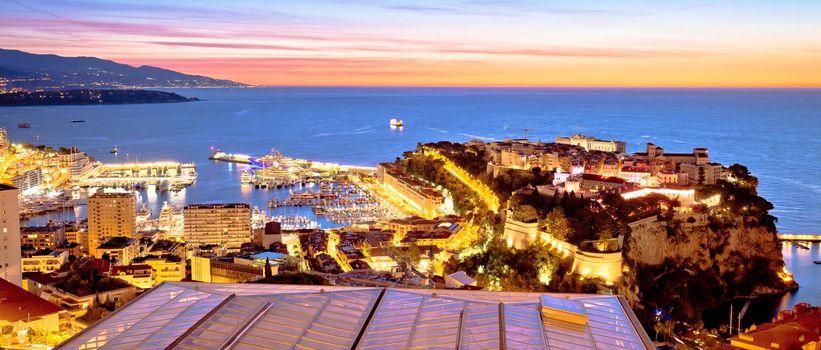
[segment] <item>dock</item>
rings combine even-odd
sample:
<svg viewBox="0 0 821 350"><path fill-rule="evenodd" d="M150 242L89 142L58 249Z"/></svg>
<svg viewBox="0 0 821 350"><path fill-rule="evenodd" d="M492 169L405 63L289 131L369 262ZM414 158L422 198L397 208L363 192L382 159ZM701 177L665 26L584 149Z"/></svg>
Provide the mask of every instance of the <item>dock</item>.
<svg viewBox="0 0 821 350"><path fill-rule="evenodd" d="M161 187L181 188L193 184L197 177L195 163L165 162L153 162L151 163L136 163L104 164L97 167L87 176L79 181L80 187L111 187L155 185Z"/></svg>
<svg viewBox="0 0 821 350"><path fill-rule="evenodd" d="M778 236L779 241L788 241L811 242L821 242L821 234L816 234L798 233L800 234L792 233L779 233Z"/></svg>

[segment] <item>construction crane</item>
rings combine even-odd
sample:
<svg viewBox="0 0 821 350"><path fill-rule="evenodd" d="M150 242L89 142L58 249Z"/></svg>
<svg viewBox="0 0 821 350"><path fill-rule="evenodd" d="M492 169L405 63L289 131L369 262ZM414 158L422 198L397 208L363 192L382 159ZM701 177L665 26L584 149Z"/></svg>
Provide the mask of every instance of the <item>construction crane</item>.
<svg viewBox="0 0 821 350"><path fill-rule="evenodd" d="M528 139L528 135L530 131L531 132L535 130L531 128L522 128L518 130L520 130L523 131L524 135L524 139Z"/></svg>

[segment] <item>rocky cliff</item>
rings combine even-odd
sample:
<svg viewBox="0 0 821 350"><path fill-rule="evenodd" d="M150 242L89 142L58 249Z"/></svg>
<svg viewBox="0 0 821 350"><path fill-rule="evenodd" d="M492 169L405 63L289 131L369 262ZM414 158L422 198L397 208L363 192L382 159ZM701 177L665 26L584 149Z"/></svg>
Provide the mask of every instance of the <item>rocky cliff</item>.
<svg viewBox="0 0 821 350"><path fill-rule="evenodd" d="M739 217L720 218L698 214L696 218L678 216L668 222L653 217L631 224L632 231L624 242L625 271L620 289L638 312L644 311L648 308L677 309L682 319L697 317L704 308L714 306L740 296L781 292L798 286L783 271L784 264L776 233L765 227L745 222Z"/></svg>

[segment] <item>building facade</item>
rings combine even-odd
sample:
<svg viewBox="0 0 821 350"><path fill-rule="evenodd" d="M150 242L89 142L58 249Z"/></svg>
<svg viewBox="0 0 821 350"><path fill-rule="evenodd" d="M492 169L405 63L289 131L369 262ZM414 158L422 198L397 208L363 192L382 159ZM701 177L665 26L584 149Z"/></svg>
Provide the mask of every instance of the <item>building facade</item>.
<svg viewBox="0 0 821 350"><path fill-rule="evenodd" d="M38 168L34 168L26 170L11 179L14 185L22 192L30 190L37 190L42 183L43 177L41 168L37 167Z"/></svg>
<svg viewBox="0 0 821 350"><path fill-rule="evenodd" d="M378 165L378 173L383 185L389 192L407 203L424 216L429 217L433 217L437 216L444 201L444 196L437 190L423 181L403 172L401 169L397 169L395 165L391 163L383 163Z"/></svg>
<svg viewBox="0 0 821 350"><path fill-rule="evenodd" d="M62 167L68 169L72 181L78 181L90 174L94 167L94 165L86 154L82 152L73 152L68 154L61 154L59 157L59 161Z"/></svg>
<svg viewBox="0 0 821 350"><path fill-rule="evenodd" d="M579 134L568 137L556 136L556 143L572 145L581 147L588 151L598 151L620 153L626 153L626 143L622 141L609 140L601 140L592 137Z"/></svg>
<svg viewBox="0 0 821 350"><path fill-rule="evenodd" d="M252 242L251 217L251 210L249 205L245 203L235 204L192 204L185 207L183 211L184 215L184 236L191 248L203 245L219 245L231 250L239 250L241 243Z"/></svg>
<svg viewBox="0 0 821 350"><path fill-rule="evenodd" d="M34 249L49 249L53 250L65 240L65 232L63 226L45 226L43 227L24 227L20 229L21 246L28 246Z"/></svg>
<svg viewBox="0 0 821 350"><path fill-rule="evenodd" d="M116 261L116 265L126 265L130 264L132 260L138 256L139 252L139 240L135 238L121 237L111 237L96 248L94 257L101 258L106 254L110 257L111 261Z"/></svg>
<svg viewBox="0 0 821 350"><path fill-rule="evenodd" d="M36 272L47 273L57 271L64 263L68 261L68 251L39 251L31 254L27 254L21 257L22 268L23 272Z"/></svg>
<svg viewBox="0 0 821 350"><path fill-rule="evenodd" d="M0 184L0 234L2 234L2 245L0 245L0 277L20 287L22 282L20 231L18 193L18 189L12 186Z"/></svg>
<svg viewBox="0 0 821 350"><path fill-rule="evenodd" d="M154 279L157 284L164 282L180 281L186 278L186 261L175 255L164 255L160 256L153 256L139 257L132 260L132 263L139 264L145 264L151 266L155 272Z"/></svg>
<svg viewBox="0 0 821 350"><path fill-rule="evenodd" d="M107 239L113 237L125 237L132 238L136 236L136 199L134 193L105 193L99 190L97 193L88 198L88 247L90 255L95 256L101 256L95 250Z"/></svg>

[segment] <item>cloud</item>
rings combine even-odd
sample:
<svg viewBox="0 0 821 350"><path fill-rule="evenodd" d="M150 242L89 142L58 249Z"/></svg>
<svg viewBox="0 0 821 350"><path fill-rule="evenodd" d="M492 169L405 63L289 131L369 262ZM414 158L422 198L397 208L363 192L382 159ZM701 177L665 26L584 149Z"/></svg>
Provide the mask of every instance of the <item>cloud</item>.
<svg viewBox="0 0 821 350"><path fill-rule="evenodd" d="M194 42L172 41L145 41L147 43L172 47L189 47L210 48L233 49L254 49L277 50L300 51L317 51L317 49L304 47L283 45L260 44L240 43L227 43L205 42Z"/></svg>
<svg viewBox="0 0 821 350"><path fill-rule="evenodd" d="M710 53L701 51L677 50L660 50L625 48L606 48L584 47L560 47L543 49L531 48L504 48L500 49L490 48L480 48L443 48L436 51L440 53L459 54L505 55L518 56L555 57L581 57L604 58L632 58L673 57L692 57L701 56Z"/></svg>
<svg viewBox="0 0 821 350"><path fill-rule="evenodd" d="M128 23L90 20L80 20L60 18L17 19L15 18L3 18L0 22L0 28L6 28L18 30L21 28L31 31L48 33L52 35L56 33L102 33L168 37L184 37L211 38L219 36L212 33L194 31L183 29L173 26L158 24Z"/></svg>

